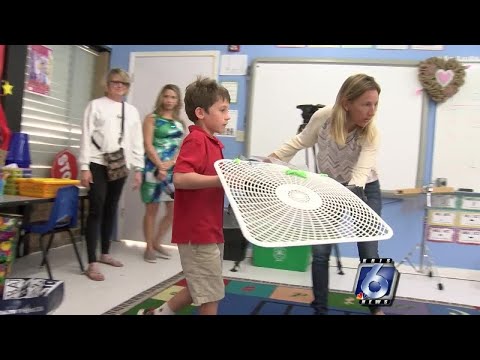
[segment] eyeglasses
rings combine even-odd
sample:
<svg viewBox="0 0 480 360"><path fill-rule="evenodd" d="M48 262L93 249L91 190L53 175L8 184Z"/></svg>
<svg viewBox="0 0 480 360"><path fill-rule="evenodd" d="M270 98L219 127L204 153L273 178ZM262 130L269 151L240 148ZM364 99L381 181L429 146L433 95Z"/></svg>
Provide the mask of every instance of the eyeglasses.
<svg viewBox="0 0 480 360"><path fill-rule="evenodd" d="M115 85L122 85L127 87L131 85L130 84L129 82L115 81L109 81L110 84Z"/></svg>

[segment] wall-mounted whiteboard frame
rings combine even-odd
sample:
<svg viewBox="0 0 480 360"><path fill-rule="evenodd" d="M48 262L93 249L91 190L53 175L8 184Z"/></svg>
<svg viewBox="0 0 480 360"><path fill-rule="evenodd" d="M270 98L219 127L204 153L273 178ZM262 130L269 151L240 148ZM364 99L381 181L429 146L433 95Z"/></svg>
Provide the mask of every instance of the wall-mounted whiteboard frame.
<svg viewBox="0 0 480 360"><path fill-rule="evenodd" d="M301 111L295 107L300 104L316 104L333 105L340 86L348 76L358 73L366 73L376 78L382 89L377 117L377 125L381 134L381 149L378 156L378 166L383 191L422 186L425 164L428 109L428 97L422 92L418 92L421 86L418 80L418 61L329 59L279 58L259 58L252 62L250 70L249 97L246 139L246 156L266 156L280 146L285 141L295 135L302 120ZM292 159L292 163L299 166L305 166L305 152L301 151ZM311 171L313 162L310 157Z"/></svg>

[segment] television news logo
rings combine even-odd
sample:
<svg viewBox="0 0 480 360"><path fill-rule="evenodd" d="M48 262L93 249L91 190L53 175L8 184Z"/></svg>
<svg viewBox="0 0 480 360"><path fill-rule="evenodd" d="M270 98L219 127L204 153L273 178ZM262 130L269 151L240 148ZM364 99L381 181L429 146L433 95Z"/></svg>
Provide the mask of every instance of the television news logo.
<svg viewBox="0 0 480 360"><path fill-rule="evenodd" d="M366 306L371 305L388 306L392 305L399 280L399 274L394 265L394 261L390 258L370 258L366 259L362 259L358 267L356 279L354 285L354 293L360 304Z"/></svg>

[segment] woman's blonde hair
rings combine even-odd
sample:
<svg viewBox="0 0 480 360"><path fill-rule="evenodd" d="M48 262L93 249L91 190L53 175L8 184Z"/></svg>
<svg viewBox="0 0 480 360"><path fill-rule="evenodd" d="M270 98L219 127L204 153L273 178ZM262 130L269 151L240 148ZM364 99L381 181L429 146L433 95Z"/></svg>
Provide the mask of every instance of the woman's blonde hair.
<svg viewBox="0 0 480 360"><path fill-rule="evenodd" d="M110 70L105 78L103 86L104 86L105 90L105 94L107 94L108 86L108 84L112 79L116 74L120 77L121 81L128 84L128 88L125 94L125 95L129 93L128 92L130 87L131 81L129 74L124 70L119 68L114 68Z"/></svg>
<svg viewBox="0 0 480 360"><path fill-rule="evenodd" d="M331 134L335 141L339 145L345 145L347 135L346 123L347 125L347 112L344 107L345 102L350 101L354 101L367 91L372 90L376 90L380 95L381 89L380 87L373 77L363 74L357 74L351 76L344 81L337 95L336 101L332 111L331 126ZM376 136L377 131L374 119L371 120L365 127L360 130L360 137L368 142L372 142Z"/></svg>
<svg viewBox="0 0 480 360"><path fill-rule="evenodd" d="M184 120L180 118L180 112L182 104L181 92L178 86L173 84L167 84L163 86L156 99L154 107L154 113L160 116L162 116L164 112L164 104L163 97L166 91L171 90L176 94L178 100L176 105L173 110L173 118L178 121L182 123L184 130L186 130L186 125Z"/></svg>

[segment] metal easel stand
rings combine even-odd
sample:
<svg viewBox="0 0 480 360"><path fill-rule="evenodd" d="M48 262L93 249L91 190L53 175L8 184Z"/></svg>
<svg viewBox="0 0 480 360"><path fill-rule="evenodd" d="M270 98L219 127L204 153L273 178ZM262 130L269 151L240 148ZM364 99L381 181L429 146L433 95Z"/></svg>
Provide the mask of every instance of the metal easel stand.
<svg viewBox="0 0 480 360"><path fill-rule="evenodd" d="M396 267L397 269L406 262L408 262L416 272L422 274L427 275L432 278L437 277L438 281L437 286L438 290L443 290L444 288L437 270L435 266L432 258L429 254L429 249L426 244L427 230L427 226L426 226L428 214L428 208L431 207L431 195L433 191L433 183L423 187L423 192L426 193L426 202L427 208L425 216L424 225L424 233L421 242L414 247L404 258ZM419 250L420 252L420 260L418 269L412 262L411 259L414 253Z"/></svg>

